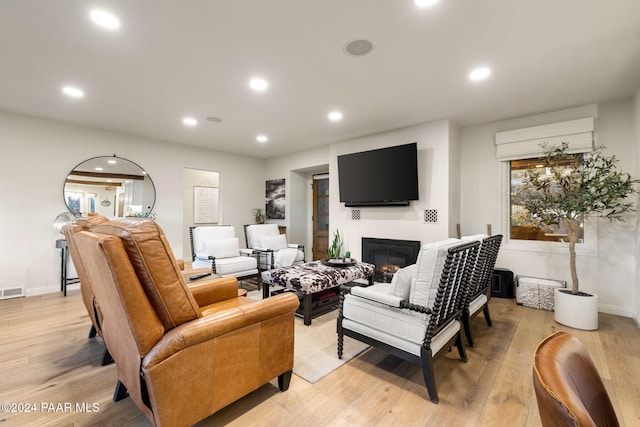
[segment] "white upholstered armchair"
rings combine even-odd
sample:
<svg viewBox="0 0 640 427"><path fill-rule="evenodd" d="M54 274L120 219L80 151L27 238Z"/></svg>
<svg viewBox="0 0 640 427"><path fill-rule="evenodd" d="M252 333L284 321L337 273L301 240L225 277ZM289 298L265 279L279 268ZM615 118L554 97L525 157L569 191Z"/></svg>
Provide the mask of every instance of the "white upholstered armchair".
<svg viewBox="0 0 640 427"><path fill-rule="evenodd" d="M416 264L399 270L391 283L379 283L369 287L342 287L338 323L338 357L342 357L343 339L345 335L382 349L396 356L421 366L431 402L438 403L438 397L433 368L433 361L455 343L461 360L466 362L466 354L462 343L460 320L466 299L467 285L480 242L465 242L455 239L448 239L443 241L422 245Z"/></svg>
<svg viewBox="0 0 640 427"><path fill-rule="evenodd" d="M269 270L277 267L288 266L297 263L304 263L304 246L299 244L292 244L288 243L285 233L281 235L277 224L252 224L244 226L245 233L246 247L252 249L259 253L259 262L261 270Z"/></svg>
<svg viewBox="0 0 640 427"><path fill-rule="evenodd" d="M192 257L192 268L210 267L212 273L223 277L233 276L239 279L259 276L257 256L251 250L239 248L239 239L236 235L234 227L229 225L216 225L212 226L193 226L189 228Z"/></svg>

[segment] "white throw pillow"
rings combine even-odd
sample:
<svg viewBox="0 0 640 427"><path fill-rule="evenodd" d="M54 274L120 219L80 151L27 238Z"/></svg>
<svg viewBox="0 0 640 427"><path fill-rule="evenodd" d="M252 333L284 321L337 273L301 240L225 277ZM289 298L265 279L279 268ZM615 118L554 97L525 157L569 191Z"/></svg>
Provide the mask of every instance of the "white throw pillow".
<svg viewBox="0 0 640 427"><path fill-rule="evenodd" d="M259 238L259 247L266 249L271 249L275 251L289 247L287 245L286 235L282 234L277 234L279 235L261 236Z"/></svg>
<svg viewBox="0 0 640 427"><path fill-rule="evenodd" d="M416 264L413 264L399 269L394 275L391 282L391 286L392 294L401 298L406 301L409 301L410 294L412 281L414 279L417 268Z"/></svg>
<svg viewBox="0 0 640 427"><path fill-rule="evenodd" d="M417 259L416 266L417 264L416 279L411 288L409 301L414 304L431 308L435 299L440 279L441 274L449 248L464 243L460 240L451 238L442 241L426 244L422 246Z"/></svg>
<svg viewBox="0 0 640 427"><path fill-rule="evenodd" d="M217 258L228 258L233 257L240 256L239 245L239 240L236 236L236 238L223 239L209 240L204 240L204 246L203 251L205 255L209 256L213 256Z"/></svg>

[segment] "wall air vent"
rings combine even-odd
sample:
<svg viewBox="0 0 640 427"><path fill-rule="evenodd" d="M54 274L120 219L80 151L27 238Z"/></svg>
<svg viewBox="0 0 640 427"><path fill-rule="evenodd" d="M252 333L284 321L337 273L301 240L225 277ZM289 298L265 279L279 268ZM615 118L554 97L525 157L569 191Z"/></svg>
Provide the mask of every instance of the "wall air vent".
<svg viewBox="0 0 640 427"><path fill-rule="evenodd" d="M434 224L438 223L438 210L436 209L425 209L424 212L424 223Z"/></svg>
<svg viewBox="0 0 640 427"><path fill-rule="evenodd" d="M14 287L12 288L4 288L0 289L0 300L5 299L21 297L25 297L25 292L24 287Z"/></svg>

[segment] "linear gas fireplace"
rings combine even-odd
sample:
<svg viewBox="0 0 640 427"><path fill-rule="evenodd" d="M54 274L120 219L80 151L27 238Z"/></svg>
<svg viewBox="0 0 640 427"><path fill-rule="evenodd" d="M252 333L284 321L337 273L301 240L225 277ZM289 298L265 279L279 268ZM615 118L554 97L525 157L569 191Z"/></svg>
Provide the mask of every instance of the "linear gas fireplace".
<svg viewBox="0 0 640 427"><path fill-rule="evenodd" d="M415 263L420 249L420 241L386 239L370 238L362 237L362 258L364 262L370 263L375 265L374 281L379 282L391 282L394 273L401 268Z"/></svg>

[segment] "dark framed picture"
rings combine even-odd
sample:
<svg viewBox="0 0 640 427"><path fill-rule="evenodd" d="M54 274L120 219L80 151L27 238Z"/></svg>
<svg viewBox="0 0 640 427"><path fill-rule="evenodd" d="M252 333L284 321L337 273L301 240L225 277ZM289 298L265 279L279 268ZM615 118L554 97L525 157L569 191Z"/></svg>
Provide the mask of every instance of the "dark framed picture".
<svg viewBox="0 0 640 427"><path fill-rule="evenodd" d="M267 219L285 219L285 179L280 179L276 180L270 180L266 181L266 189L265 210Z"/></svg>

